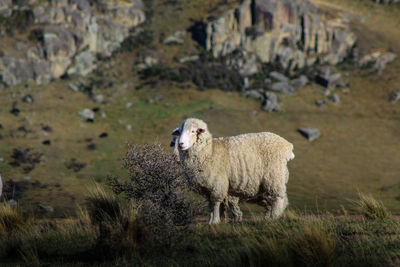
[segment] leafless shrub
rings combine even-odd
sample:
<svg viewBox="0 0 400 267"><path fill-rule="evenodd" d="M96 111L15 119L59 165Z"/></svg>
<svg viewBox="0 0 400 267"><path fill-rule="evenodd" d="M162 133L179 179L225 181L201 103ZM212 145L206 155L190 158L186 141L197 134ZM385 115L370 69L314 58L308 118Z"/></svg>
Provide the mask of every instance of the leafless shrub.
<svg viewBox="0 0 400 267"><path fill-rule="evenodd" d="M124 167L128 170L129 176L129 180L122 183L116 178L109 178L109 182L114 192L118 194L123 193L130 199L137 201L139 205L139 215L157 236L171 240L172 236L176 234L178 229L186 226L190 224L195 216L199 213L201 206L194 201L190 201L186 196L188 193L188 187L185 183L183 176L183 170L174 159L171 154L163 150L160 144L139 146L137 145L129 145L129 149L124 159Z"/></svg>

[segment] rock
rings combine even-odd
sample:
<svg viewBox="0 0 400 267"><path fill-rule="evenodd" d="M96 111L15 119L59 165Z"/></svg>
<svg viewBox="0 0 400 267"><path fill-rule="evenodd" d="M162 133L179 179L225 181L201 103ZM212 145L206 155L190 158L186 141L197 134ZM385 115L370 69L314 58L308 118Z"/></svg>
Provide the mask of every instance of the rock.
<svg viewBox="0 0 400 267"><path fill-rule="evenodd" d="M0 16L6 17L10 17L12 14L12 0L0 0Z"/></svg>
<svg viewBox="0 0 400 267"><path fill-rule="evenodd" d="M284 74L274 71L273 71L269 73L269 77L271 77L271 79L276 81L281 82L289 83L289 78L284 75Z"/></svg>
<svg viewBox="0 0 400 267"><path fill-rule="evenodd" d="M393 53L389 52L384 53L379 51L363 56L358 62L358 65L361 67L372 65L372 67L378 71L378 74L381 74L388 63L392 62L397 56Z"/></svg>
<svg viewBox="0 0 400 267"><path fill-rule="evenodd" d="M140 71L147 69L153 66L158 64L159 62L159 60L155 58L148 56L146 56L143 61L143 62L136 65L136 68Z"/></svg>
<svg viewBox="0 0 400 267"><path fill-rule="evenodd" d="M178 31L169 36L165 39L164 39L163 43L167 45L178 45L183 44L186 33L185 31Z"/></svg>
<svg viewBox="0 0 400 267"><path fill-rule="evenodd" d="M100 103L104 102L104 95L100 94L95 94L92 96L92 100L97 103Z"/></svg>
<svg viewBox="0 0 400 267"><path fill-rule="evenodd" d="M276 94L271 92L267 92L265 95L265 98L262 104L262 110L266 111L267 112L279 111L281 110L280 105L278 102L278 98Z"/></svg>
<svg viewBox="0 0 400 267"><path fill-rule="evenodd" d="M320 107L326 104L327 104L327 102L325 98L323 98L318 100L314 103L319 107Z"/></svg>
<svg viewBox="0 0 400 267"><path fill-rule="evenodd" d="M253 0L244 1L235 8L228 10L221 15L212 19L202 27L193 27L193 36L215 57L225 56L235 51L244 51L248 53L254 53L262 63L278 63L283 69L291 71L302 68L320 62L331 64L336 64L344 59L351 51L356 40L355 35L349 31L349 21L339 16L331 17L319 14L318 9L309 1Z"/></svg>
<svg viewBox="0 0 400 267"><path fill-rule="evenodd" d="M315 128L299 128L298 131L300 133L311 142L317 139L321 136L321 134L319 130Z"/></svg>
<svg viewBox="0 0 400 267"><path fill-rule="evenodd" d="M127 104L125 105L127 109L131 107L132 107L133 104L131 102L127 102L129 103L125 103Z"/></svg>
<svg viewBox="0 0 400 267"><path fill-rule="evenodd" d="M74 64L70 67L69 67L67 72L69 75L76 74L83 76L85 76L90 73L95 69L97 68L95 61L96 59L94 53L90 51L85 51L80 53L74 57Z"/></svg>
<svg viewBox="0 0 400 267"><path fill-rule="evenodd" d="M273 83L269 90L276 92L283 93L283 94L287 94L295 92L295 88L291 86L288 82L275 82L277 83Z"/></svg>
<svg viewBox="0 0 400 267"><path fill-rule="evenodd" d="M78 113L81 118L88 120L94 120L95 114L92 110L86 108L86 109L83 110L79 112Z"/></svg>
<svg viewBox="0 0 400 267"><path fill-rule="evenodd" d="M163 99L163 96L162 95L158 95L148 100L149 103L154 103L159 101Z"/></svg>
<svg viewBox="0 0 400 267"><path fill-rule="evenodd" d="M30 181L32 178L29 176L24 176L23 179L25 181Z"/></svg>
<svg viewBox="0 0 400 267"><path fill-rule="evenodd" d="M29 95L24 96L22 99L23 102L28 103L33 103L34 101L34 97L33 99L32 95L28 94Z"/></svg>
<svg viewBox="0 0 400 267"><path fill-rule="evenodd" d="M51 145L51 141L49 140L45 140L41 143L44 145L48 145L47 146Z"/></svg>
<svg viewBox="0 0 400 267"><path fill-rule="evenodd" d="M17 41L15 47L22 53L16 58L1 53L0 58L0 84L12 87L22 82L33 81L40 84L49 82L66 74L86 75L96 68L96 55L107 57L120 47L122 43L130 34L130 29L144 22L145 20L144 6L141 0L118 1L114 0L108 1L71 0L49 1L22 1L0 0L0 16L5 17L11 16L14 8L18 15L17 19L29 25L26 29L33 30L29 34L21 28L22 36L29 36L32 40Z"/></svg>
<svg viewBox="0 0 400 267"><path fill-rule="evenodd" d="M257 73L258 71L257 58L255 54L253 53L246 53L245 51L241 51L241 52L237 54L233 57L232 58L228 58L226 62L226 65L231 66L239 72L242 77L248 77Z"/></svg>
<svg viewBox="0 0 400 267"><path fill-rule="evenodd" d="M80 87L81 86L75 83L69 83L68 87L71 91L76 92L78 92Z"/></svg>
<svg viewBox="0 0 400 267"><path fill-rule="evenodd" d="M132 126L129 124L125 126L126 130L131 131L132 130Z"/></svg>
<svg viewBox="0 0 400 267"><path fill-rule="evenodd" d="M96 144L92 143L87 145L87 149L92 151L97 149L97 148Z"/></svg>
<svg viewBox="0 0 400 267"><path fill-rule="evenodd" d="M42 210L48 212L54 212L54 208L52 206L48 205L39 204L38 207Z"/></svg>
<svg viewBox="0 0 400 267"><path fill-rule="evenodd" d="M199 56L197 55L192 55L184 57L183 57L179 59L179 63L184 64L184 63L191 62L199 60Z"/></svg>
<svg viewBox="0 0 400 267"><path fill-rule="evenodd" d="M308 84L308 80L307 76L303 75L302 75L297 78L292 80L291 82L294 87L298 88L298 89L303 87L307 85Z"/></svg>
<svg viewBox="0 0 400 267"><path fill-rule="evenodd" d="M398 91L392 92L389 98L389 101L393 103L396 102L400 101L400 90Z"/></svg>
<svg viewBox="0 0 400 267"><path fill-rule="evenodd" d="M245 96L248 98L254 98L259 100L263 100L264 98L264 93L259 90L250 90L245 92Z"/></svg>
<svg viewBox="0 0 400 267"><path fill-rule="evenodd" d="M20 111L17 107L17 102L13 102L12 106L12 110L11 108L10 113L16 116L18 116L20 112Z"/></svg>
<svg viewBox="0 0 400 267"><path fill-rule="evenodd" d="M99 136L100 138L104 138L108 137L108 134L105 132L101 133Z"/></svg>
<svg viewBox="0 0 400 267"><path fill-rule="evenodd" d="M324 87L332 89L337 87L341 87L345 85L343 81L342 82L341 74L339 73L334 73L332 69L329 67L323 67L316 76L316 82Z"/></svg>
<svg viewBox="0 0 400 267"><path fill-rule="evenodd" d="M330 96L330 100L335 103L340 104L341 102L341 98L335 93Z"/></svg>
<svg viewBox="0 0 400 267"><path fill-rule="evenodd" d="M42 125L42 131L46 132L47 133L51 133L52 132L52 128L50 126L46 125Z"/></svg>

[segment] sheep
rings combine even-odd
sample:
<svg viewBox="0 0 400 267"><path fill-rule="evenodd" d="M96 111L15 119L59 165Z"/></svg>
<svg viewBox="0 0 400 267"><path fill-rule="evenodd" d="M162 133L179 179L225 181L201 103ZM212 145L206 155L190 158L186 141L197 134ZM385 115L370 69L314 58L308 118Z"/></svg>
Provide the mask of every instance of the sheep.
<svg viewBox="0 0 400 267"><path fill-rule="evenodd" d="M179 157L191 180L209 200L210 206L209 224L215 224L220 222L219 210L221 202L229 195L239 197L243 199L254 199L265 208L265 219L277 219L288 205L288 200L286 192L286 186L289 176L287 162L294 159L293 145L283 138L271 132L249 133L231 137L217 138L213 139L206 123L199 119L189 118L182 123L178 131L173 133L178 139Z"/></svg>
<svg viewBox="0 0 400 267"><path fill-rule="evenodd" d="M224 214L225 219L227 219L227 215L226 212L229 207L230 207L231 212L234 221L238 222L242 220L242 216L243 214L239 206L239 197L229 196L228 197L224 199L222 208L220 213ZM180 162L178 141L177 143L178 136L174 135L172 135L172 139L170 143L170 147L173 147L173 154L172 152L174 159L178 162ZM177 128L172 131L172 134L180 130Z"/></svg>

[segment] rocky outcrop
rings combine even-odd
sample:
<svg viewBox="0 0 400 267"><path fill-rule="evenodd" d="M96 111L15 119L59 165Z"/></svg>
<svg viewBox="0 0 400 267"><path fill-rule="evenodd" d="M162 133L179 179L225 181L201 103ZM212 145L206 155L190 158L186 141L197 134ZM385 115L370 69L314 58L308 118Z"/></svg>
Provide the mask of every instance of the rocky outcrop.
<svg viewBox="0 0 400 267"><path fill-rule="evenodd" d="M96 55L109 56L115 51L129 34L130 29L144 22L145 16L143 9L143 4L141 0L101 0L97 1L83 0L56 0L42 1L32 0L13 6L12 1L0 0L0 16L7 17L11 20L23 11L28 15L33 24L28 26L26 30L30 36L23 53L15 55L6 51L0 54L0 84L8 86L14 86L21 82L32 81L39 83L47 83L52 79L61 77L66 74L73 74L86 75L96 68Z"/></svg>
<svg viewBox="0 0 400 267"><path fill-rule="evenodd" d="M263 63L279 62L283 69L290 71L312 65L317 62L321 63L336 64L342 61L349 53L356 41L355 35L349 31L347 24L337 18L329 20L319 14L318 10L307 0L246 0L237 8L227 11L220 17L207 23L203 29L204 33L197 36L204 36L204 44L207 50L211 52L214 57L226 56L236 50L244 51L248 54L254 54Z"/></svg>

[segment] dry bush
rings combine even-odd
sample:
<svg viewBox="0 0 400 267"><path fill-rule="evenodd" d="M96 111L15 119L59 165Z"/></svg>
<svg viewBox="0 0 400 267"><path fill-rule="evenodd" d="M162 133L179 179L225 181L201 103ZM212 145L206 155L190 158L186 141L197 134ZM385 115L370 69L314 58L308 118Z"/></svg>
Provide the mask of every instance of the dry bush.
<svg viewBox="0 0 400 267"><path fill-rule="evenodd" d="M383 220L388 218L390 214L382 202L380 201L375 200L372 196L373 195L366 195L362 193L359 193L359 201L354 203L357 205L357 206L359 210L366 218L371 219L379 219Z"/></svg>
<svg viewBox="0 0 400 267"><path fill-rule="evenodd" d="M21 210L16 206L12 206L8 204L4 203L0 203L0 236L4 235L8 235L16 232L22 229L27 226L28 222L23 216Z"/></svg>
<svg viewBox="0 0 400 267"><path fill-rule="evenodd" d="M121 183L117 178L109 178L109 182L114 192L118 194L122 193L129 199L135 200L139 205L139 216L150 228L153 233L164 239L170 240L177 233L177 229L189 225L203 207L194 201L189 201L186 196L188 189L183 177L183 170L174 159L170 153L163 150L160 144L140 146L130 145L124 160L124 167L128 170L129 176L129 181Z"/></svg>

